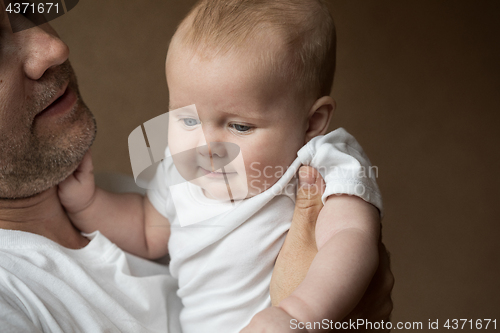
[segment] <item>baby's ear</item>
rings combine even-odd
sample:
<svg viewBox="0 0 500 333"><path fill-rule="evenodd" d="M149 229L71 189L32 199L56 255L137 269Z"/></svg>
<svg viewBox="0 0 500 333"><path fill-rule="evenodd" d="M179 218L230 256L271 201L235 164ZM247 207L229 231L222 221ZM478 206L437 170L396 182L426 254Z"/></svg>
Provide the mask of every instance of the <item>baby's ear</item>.
<svg viewBox="0 0 500 333"><path fill-rule="evenodd" d="M327 132L333 113L335 109L336 105L335 101L329 96L323 96L317 100L313 105L309 111L308 116L308 128L306 132L305 139L305 144L309 141L314 137L319 135L323 135Z"/></svg>

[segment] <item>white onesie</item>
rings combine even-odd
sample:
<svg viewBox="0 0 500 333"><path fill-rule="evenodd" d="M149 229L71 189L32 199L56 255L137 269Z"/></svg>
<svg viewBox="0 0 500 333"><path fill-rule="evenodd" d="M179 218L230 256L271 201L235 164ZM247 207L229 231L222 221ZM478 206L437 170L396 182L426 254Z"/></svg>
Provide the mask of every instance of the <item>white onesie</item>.
<svg viewBox="0 0 500 333"><path fill-rule="evenodd" d="M374 205L382 212L382 200L375 180L376 174L363 150L353 137L343 129L340 128L324 136L315 137L298 151L297 158L282 177L268 190L251 198L239 201L234 207L230 202L225 203L207 198L199 187L188 182L171 181L180 177L173 162L160 163L159 172L163 173L164 189L148 191L148 197L155 208L170 221L171 227L169 250L171 258L170 269L172 276L178 279L179 285L178 293L184 306L180 317L183 333L238 332L249 323L253 315L271 305L269 293L269 286L274 264L291 223L294 207L296 184L295 174L301 165L310 165L319 170L327 185L322 201L334 194L355 195ZM186 225L186 219L203 222ZM184 221L181 228L180 218Z"/></svg>

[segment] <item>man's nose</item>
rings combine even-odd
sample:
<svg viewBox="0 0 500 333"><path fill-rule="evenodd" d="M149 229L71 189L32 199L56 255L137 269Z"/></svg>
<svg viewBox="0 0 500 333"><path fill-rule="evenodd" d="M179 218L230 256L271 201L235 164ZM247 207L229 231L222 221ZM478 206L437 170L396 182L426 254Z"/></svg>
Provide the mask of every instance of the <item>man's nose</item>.
<svg viewBox="0 0 500 333"><path fill-rule="evenodd" d="M47 24L43 24L45 25L37 26L17 33L23 35L23 39L24 47L26 51L24 61L24 70L27 77L33 80L37 80L41 78L46 71L50 68L64 63L68 59L69 53L69 47L58 37L56 32Z"/></svg>

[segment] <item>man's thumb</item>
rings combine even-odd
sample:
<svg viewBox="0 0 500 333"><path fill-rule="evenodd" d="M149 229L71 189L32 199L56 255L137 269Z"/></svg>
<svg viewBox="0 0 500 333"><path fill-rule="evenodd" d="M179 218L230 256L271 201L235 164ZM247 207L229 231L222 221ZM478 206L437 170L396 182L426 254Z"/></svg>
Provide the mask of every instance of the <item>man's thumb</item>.
<svg viewBox="0 0 500 333"><path fill-rule="evenodd" d="M316 219L319 212L323 205L321 199L325 185L321 176L317 170L309 166L302 166L299 170L298 174L299 178L299 185L296 200L296 208L308 211L313 210L307 214L316 213L310 217Z"/></svg>

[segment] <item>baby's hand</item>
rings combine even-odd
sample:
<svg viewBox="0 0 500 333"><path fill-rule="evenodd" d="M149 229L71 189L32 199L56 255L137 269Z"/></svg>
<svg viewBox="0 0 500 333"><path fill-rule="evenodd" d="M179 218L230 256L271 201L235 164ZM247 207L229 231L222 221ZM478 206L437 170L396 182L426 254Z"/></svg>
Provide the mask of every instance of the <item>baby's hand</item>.
<svg viewBox="0 0 500 333"><path fill-rule="evenodd" d="M95 191L96 188L94 180L93 167L90 150L85 155L82 161L76 170L68 178L58 185L58 193L61 203L69 214L75 214L81 212L91 205L94 199Z"/></svg>

